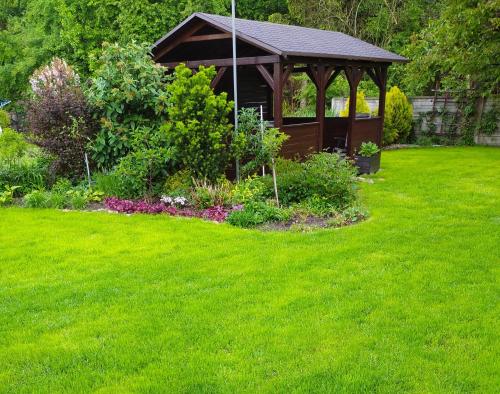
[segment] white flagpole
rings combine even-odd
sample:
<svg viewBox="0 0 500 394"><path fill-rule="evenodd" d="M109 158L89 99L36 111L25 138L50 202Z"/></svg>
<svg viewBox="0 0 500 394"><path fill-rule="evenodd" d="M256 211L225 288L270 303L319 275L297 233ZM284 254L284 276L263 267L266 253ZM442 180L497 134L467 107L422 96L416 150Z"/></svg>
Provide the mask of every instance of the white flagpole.
<svg viewBox="0 0 500 394"><path fill-rule="evenodd" d="M235 13L236 9L235 0L231 0L232 20L232 44L233 66L233 78L234 100L234 135L236 138L238 131L238 106L237 83L237 66L236 43ZM236 160L236 177L239 182L240 177L239 168L239 162L240 161Z"/></svg>

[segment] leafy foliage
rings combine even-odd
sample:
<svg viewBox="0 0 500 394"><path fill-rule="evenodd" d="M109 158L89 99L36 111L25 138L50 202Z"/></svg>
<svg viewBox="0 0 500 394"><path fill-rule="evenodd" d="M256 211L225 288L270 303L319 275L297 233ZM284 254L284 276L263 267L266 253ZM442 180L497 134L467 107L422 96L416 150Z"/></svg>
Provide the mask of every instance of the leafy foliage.
<svg viewBox="0 0 500 394"><path fill-rule="evenodd" d="M273 205L263 202L253 202L245 204L244 208L240 210L233 210L228 216L227 220L230 224L241 227L251 227L268 222L279 221L284 221L290 219L292 212L288 209L279 208Z"/></svg>
<svg viewBox="0 0 500 394"><path fill-rule="evenodd" d="M435 86L436 79L445 88L455 91L461 91L471 87L475 89L482 95L487 96L493 94L498 87L500 80L500 73L497 66L499 49L499 34L500 19L498 15L498 1L464 0L443 0L441 4L441 12L440 17L430 21L429 26L422 30L411 43L406 53L413 60L408 66L408 71L406 75L406 82L410 87L412 92L419 92L429 86Z"/></svg>
<svg viewBox="0 0 500 394"><path fill-rule="evenodd" d="M290 137L276 128L270 128L260 122L257 112L255 108L241 108L239 112L238 123L238 134L233 142L233 151L238 159L242 164L241 171L244 176L254 173L262 167L270 164L273 158L277 156L283 143Z"/></svg>
<svg viewBox="0 0 500 394"><path fill-rule="evenodd" d="M33 142L54 156L53 168L55 173L59 175L78 177L85 173L84 155L87 143L95 136L95 129L90 109L86 99L80 87L77 75L63 60L56 58L47 66L35 72L31 80L33 91L33 96L29 102L27 112L28 126Z"/></svg>
<svg viewBox="0 0 500 394"><path fill-rule="evenodd" d="M0 109L0 129L6 128L10 126L10 117L7 111Z"/></svg>
<svg viewBox="0 0 500 394"><path fill-rule="evenodd" d="M359 155L365 157L370 157L374 155L380 151L380 150L376 144L372 142L363 142L358 152Z"/></svg>
<svg viewBox="0 0 500 394"><path fill-rule="evenodd" d="M0 161L4 161L9 165L18 160L24 155L28 147L28 145L25 140L24 136L17 132L9 128L4 128L0 133Z"/></svg>
<svg viewBox="0 0 500 394"><path fill-rule="evenodd" d="M101 169L110 169L118 162L119 158L126 155L130 150L135 130L142 127L158 128L165 120L168 97L166 86L169 80L163 68L153 62L150 56L148 46L131 43L124 46L113 44L104 43L102 51L95 64L95 70L87 96L90 102L96 110L96 116L100 124L100 130L92 145L93 151L93 158Z"/></svg>
<svg viewBox="0 0 500 394"><path fill-rule="evenodd" d="M413 108L406 96L401 92L397 86L393 86L386 95L384 126L383 139L383 144L387 145L397 140L405 141L412 129L413 123Z"/></svg>
<svg viewBox="0 0 500 394"><path fill-rule="evenodd" d="M130 152L127 155L120 159L114 173L123 181L121 183L123 187L121 195L133 198L156 195L160 194L171 165L172 150L167 144L165 134L157 128L143 126L132 129Z"/></svg>
<svg viewBox="0 0 500 394"><path fill-rule="evenodd" d="M370 113L370 108L365 98L365 94L362 90L358 90L356 96L356 113ZM343 117L348 117L349 115L349 106L350 100L348 99L343 110L340 112L340 116Z"/></svg>
<svg viewBox="0 0 500 394"><path fill-rule="evenodd" d="M215 94L210 85L211 81L215 75L214 67L206 68L202 66L194 76L190 69L181 64L175 68L175 79L167 88L170 98L170 105L168 109L169 120L161 129L166 133L168 145L175 147L173 154L174 162L182 168L187 169L197 178L214 181L223 174L227 167L230 157L230 141L232 126L227 119L232 107L232 103L227 101L227 93Z"/></svg>

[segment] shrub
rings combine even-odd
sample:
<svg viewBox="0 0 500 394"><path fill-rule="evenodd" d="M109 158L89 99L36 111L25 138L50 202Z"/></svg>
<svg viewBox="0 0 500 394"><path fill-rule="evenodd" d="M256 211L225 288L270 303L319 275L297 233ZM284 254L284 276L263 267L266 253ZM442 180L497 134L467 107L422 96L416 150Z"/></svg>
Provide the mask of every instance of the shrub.
<svg viewBox="0 0 500 394"><path fill-rule="evenodd" d="M9 165L18 160L25 154L28 147L23 135L11 129L6 127L0 133L0 161L5 161Z"/></svg>
<svg viewBox="0 0 500 394"><path fill-rule="evenodd" d="M238 124L238 134L232 143L233 152L242 165L241 168L241 173L245 176L260 170L263 166L271 164L272 160L278 153L281 150L282 144L290 137L276 128L269 128L262 125L255 108L243 108L239 111Z"/></svg>
<svg viewBox="0 0 500 394"><path fill-rule="evenodd" d="M370 113L370 108L365 98L365 93L361 90L357 92L356 97L356 113ZM340 116L343 117L348 117L349 115L349 101L351 100L347 100L344 109L340 111Z"/></svg>
<svg viewBox="0 0 500 394"><path fill-rule="evenodd" d="M191 198L195 207L203 209L215 206L225 206L230 204L231 200L231 183L225 179L222 179L215 183L212 183L206 180L193 180L193 188Z"/></svg>
<svg viewBox="0 0 500 394"><path fill-rule="evenodd" d="M18 186L6 186L4 190L0 192L0 206L8 205L13 203L14 199L14 195L15 191L20 187Z"/></svg>
<svg viewBox="0 0 500 394"><path fill-rule="evenodd" d="M157 128L152 128L144 126L133 129L131 147L129 153L124 157L120 159L115 170L117 176L123 179L122 186L122 195L131 198L159 195L161 193L163 186L171 165L172 150L167 146L165 134Z"/></svg>
<svg viewBox="0 0 500 394"><path fill-rule="evenodd" d="M83 209L87 206L88 202L88 199L86 195L82 192L74 192L76 193L71 193L69 196L69 204L72 209L79 210Z"/></svg>
<svg viewBox="0 0 500 394"><path fill-rule="evenodd" d="M15 185L19 186L18 193L25 194L35 189L41 189L47 187L50 182L50 176L49 171L51 160L45 156L41 155L37 153L35 157L26 156L21 159L10 164L0 162L0 188L10 185Z"/></svg>
<svg viewBox="0 0 500 394"><path fill-rule="evenodd" d="M234 187L232 191L231 199L233 204L245 204L261 200L265 196L266 187L261 178L256 176L252 176L254 177L249 177L245 180L238 182Z"/></svg>
<svg viewBox="0 0 500 394"><path fill-rule="evenodd" d="M367 157L371 157L378 153L380 150L376 144L372 142L363 142L358 152L359 157L360 156Z"/></svg>
<svg viewBox="0 0 500 394"><path fill-rule="evenodd" d="M35 190L25 195L23 200L26 207L31 208L47 208L48 196L49 198L48 193L42 190Z"/></svg>
<svg viewBox="0 0 500 394"><path fill-rule="evenodd" d="M95 188L101 192L107 197L123 197L122 193L123 191L123 186L121 177L112 171L111 173L96 173L94 176Z"/></svg>
<svg viewBox="0 0 500 394"><path fill-rule="evenodd" d="M84 95L80 87L78 75L62 60L55 58L51 64L36 71L30 80L34 94L32 99L28 102L27 116L28 126L33 142L54 156L53 169L56 174L78 178L85 174L85 167L84 156L86 144L92 139L95 133L95 129L90 110Z"/></svg>
<svg viewBox="0 0 500 394"><path fill-rule="evenodd" d="M279 208L273 205L268 204L264 202L251 202L253 203L246 204L242 210L234 210L228 215L227 220L230 224L240 227L251 227L268 222L277 221L285 221L291 219L292 210Z"/></svg>
<svg viewBox="0 0 500 394"><path fill-rule="evenodd" d="M383 144L386 145L390 144L397 140L405 142L412 129L413 123L413 108L406 96L401 92L397 86L393 86L386 95L385 113L384 124Z"/></svg>
<svg viewBox="0 0 500 394"><path fill-rule="evenodd" d="M164 185L163 190L165 194L171 196L175 197L179 196L184 197L189 195L191 190L192 184L192 175L188 170L184 169L179 171L172 175L167 178Z"/></svg>
<svg viewBox="0 0 500 394"><path fill-rule="evenodd" d="M308 195L307 185L304 183L305 178L304 168L301 163L294 161L279 158L276 162L277 183L280 199L280 203L286 206L304 200ZM265 196L271 199L274 195L273 180L271 176L262 177L262 180L266 186Z"/></svg>
<svg viewBox="0 0 500 394"><path fill-rule="evenodd" d="M166 135L170 146L175 147L174 154L174 161L182 168L187 169L197 178L213 181L223 174L229 162L230 156L230 141L232 126L227 119L233 105L227 101L227 93L216 95L210 85L215 75L214 67L205 68L201 66L198 72L193 75L192 71L182 64L175 68L175 79L166 89L171 94L170 105L168 109L169 121L162 128Z"/></svg>
<svg viewBox="0 0 500 394"><path fill-rule="evenodd" d="M6 128L10 126L10 117L7 111L0 109L0 129L2 129Z"/></svg>
<svg viewBox="0 0 500 394"><path fill-rule="evenodd" d="M169 95L165 89L170 78L165 72L164 68L156 64L151 58L149 46L132 43L122 46L115 44L104 43L99 58L95 60L94 75L87 93L88 100L96 108L96 116L100 124L100 131L92 145L93 157L100 168L109 170L117 163L119 159L127 154L131 147L132 136L134 129L145 126L158 129L164 122Z"/></svg>
<svg viewBox="0 0 500 394"><path fill-rule="evenodd" d="M356 199L355 180L357 172L356 168L349 161L342 159L338 154L323 153L312 154L304 164L305 170L305 184L308 192L308 196L318 196L327 199L335 208L342 209L353 203Z"/></svg>

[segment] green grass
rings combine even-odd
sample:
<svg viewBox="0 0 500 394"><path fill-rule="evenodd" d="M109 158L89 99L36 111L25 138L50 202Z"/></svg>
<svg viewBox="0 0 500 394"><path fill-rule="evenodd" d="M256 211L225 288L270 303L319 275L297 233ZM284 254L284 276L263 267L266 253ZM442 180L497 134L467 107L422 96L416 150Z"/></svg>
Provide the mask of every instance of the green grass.
<svg viewBox="0 0 500 394"><path fill-rule="evenodd" d="M381 171L374 178L374 184L362 183L362 197L371 214L370 220L354 226L311 233L264 233L190 219L12 208L0 210L0 391L7 392L249 392L497 392L500 382L499 331L500 149L478 148L417 149L383 152Z"/></svg>

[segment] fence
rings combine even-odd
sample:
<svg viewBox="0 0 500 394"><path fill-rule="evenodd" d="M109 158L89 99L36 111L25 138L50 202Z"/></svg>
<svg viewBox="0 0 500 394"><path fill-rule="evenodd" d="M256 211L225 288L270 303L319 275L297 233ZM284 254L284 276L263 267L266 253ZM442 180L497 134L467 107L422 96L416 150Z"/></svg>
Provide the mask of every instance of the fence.
<svg viewBox="0 0 500 394"><path fill-rule="evenodd" d="M417 136L424 133L431 133L437 135L447 135L452 133L451 124L458 118L457 109L457 103L452 98L444 96L417 96L409 98L413 106L413 114L416 126L415 131ZM490 135L480 133L475 136L475 143L496 146L500 146L500 124L498 124L496 132ZM331 110L335 113L339 113L344 107L348 98L333 98L331 102ZM500 103L500 98L496 98L487 100L484 108L483 113L491 110L494 106L498 107ZM375 111L378 107L378 98L368 97L366 100L371 111Z"/></svg>

